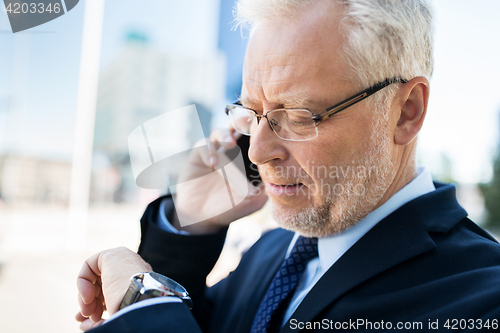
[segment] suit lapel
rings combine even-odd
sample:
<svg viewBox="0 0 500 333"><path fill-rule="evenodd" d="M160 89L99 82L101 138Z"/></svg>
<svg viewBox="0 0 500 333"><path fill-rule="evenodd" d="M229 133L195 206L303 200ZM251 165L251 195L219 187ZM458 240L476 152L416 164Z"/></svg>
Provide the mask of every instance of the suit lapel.
<svg viewBox="0 0 500 333"><path fill-rule="evenodd" d="M300 322L312 321L319 313L348 291L374 276L396 265L426 252L433 250L436 246L416 213L410 204L406 204L380 222L356 243L328 270L311 290L291 317ZM292 332L288 321L280 332Z"/></svg>
<svg viewBox="0 0 500 333"><path fill-rule="evenodd" d="M261 302L271 282L282 263L285 257L286 253L294 234L290 232L286 232L286 234L280 233L278 238L273 242L274 248L268 249L264 261L259 263L260 269L263 275L254 279L255 284L254 288L249 288L255 291L251 299L253 302L249 305L249 309L252 313L250 324L251 324ZM267 269L268 266L271 269Z"/></svg>
<svg viewBox="0 0 500 333"><path fill-rule="evenodd" d="M244 303L246 308L243 317L236 323L232 323L230 328L225 326L227 332L243 332L248 331L252 325L254 317L263 298L273 278L281 264L285 256L287 250L293 237L294 233L282 229L272 230L268 236L270 239L265 240L266 246L256 247L257 252L252 254L252 256L260 259L252 263L244 273L245 299L239 299L238 303ZM240 311L236 305L234 308L235 313ZM215 331L225 331L221 329Z"/></svg>

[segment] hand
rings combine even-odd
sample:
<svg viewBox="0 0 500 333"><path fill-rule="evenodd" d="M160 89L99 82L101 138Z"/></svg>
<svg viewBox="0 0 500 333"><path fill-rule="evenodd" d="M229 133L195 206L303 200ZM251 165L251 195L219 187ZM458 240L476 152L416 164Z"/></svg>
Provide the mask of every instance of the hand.
<svg viewBox="0 0 500 333"><path fill-rule="evenodd" d="M205 142L200 142L201 147L192 150L189 159L189 164L180 175L177 191L174 197L175 209L178 215L173 217L172 223L176 228L187 225L186 221L194 221L198 223L190 224L184 229L194 234L200 234L214 232L236 220L252 213L261 208L267 200L263 186L255 187L250 184L243 175L243 190L246 183L249 195L243 195L232 186L236 183L229 181L234 202L240 202L233 208L228 201L228 189L226 183L215 169L219 169L218 164L225 157L218 153L221 147L225 150L230 150L236 147L236 139L240 134L235 132L233 128L226 130L216 130L210 135L208 150Z"/></svg>
<svg viewBox="0 0 500 333"><path fill-rule="evenodd" d="M130 284L130 280L133 275L139 273L152 271L152 267L137 254L126 248L122 247L104 251L97 254L86 260L78 276L77 285L79 293L78 298L80 307L80 311L76 316L76 320L81 322L80 329L84 331L91 329L100 325L104 322L102 315L105 310L111 315L119 310L119 306Z"/></svg>

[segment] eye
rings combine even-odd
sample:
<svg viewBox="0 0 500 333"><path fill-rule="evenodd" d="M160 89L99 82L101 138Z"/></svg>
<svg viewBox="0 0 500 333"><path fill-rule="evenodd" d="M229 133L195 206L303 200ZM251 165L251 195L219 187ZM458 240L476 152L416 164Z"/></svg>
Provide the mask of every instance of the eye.
<svg viewBox="0 0 500 333"><path fill-rule="evenodd" d="M295 112L288 112L287 115L287 122L291 125L302 126L306 125L310 125L313 120L310 113L308 112L297 111Z"/></svg>

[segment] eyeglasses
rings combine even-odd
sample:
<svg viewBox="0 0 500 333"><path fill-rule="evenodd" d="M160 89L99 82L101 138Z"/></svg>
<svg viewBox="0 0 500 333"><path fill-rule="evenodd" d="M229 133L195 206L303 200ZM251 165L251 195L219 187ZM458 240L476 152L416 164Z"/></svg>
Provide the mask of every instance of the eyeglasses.
<svg viewBox="0 0 500 333"><path fill-rule="evenodd" d="M378 83L363 91L329 108L324 112L319 114L314 114L309 109L303 108L289 108L278 109L270 111L265 114L258 114L255 110L242 106L239 102L227 105L225 112L230 116L233 126L240 133L250 136L255 130L261 119L265 118L273 131L279 138L289 141L306 141L316 138L318 135L317 125L322 121L338 113L372 95L382 89L394 83L407 83L407 80L400 78L392 78Z"/></svg>

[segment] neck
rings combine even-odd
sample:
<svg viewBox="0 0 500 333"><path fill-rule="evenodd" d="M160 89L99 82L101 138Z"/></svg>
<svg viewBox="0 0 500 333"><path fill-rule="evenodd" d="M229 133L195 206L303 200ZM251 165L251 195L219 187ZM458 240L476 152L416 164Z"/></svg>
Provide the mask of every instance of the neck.
<svg viewBox="0 0 500 333"><path fill-rule="evenodd" d="M397 165L398 165L395 176L391 184L375 208L378 208L388 200L396 193L413 180L417 175L415 159L416 145L416 139L406 146L402 147L402 149L397 155Z"/></svg>

